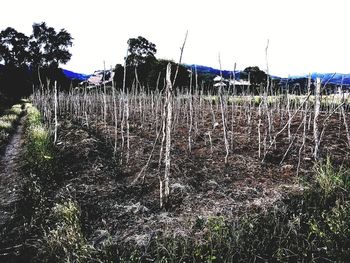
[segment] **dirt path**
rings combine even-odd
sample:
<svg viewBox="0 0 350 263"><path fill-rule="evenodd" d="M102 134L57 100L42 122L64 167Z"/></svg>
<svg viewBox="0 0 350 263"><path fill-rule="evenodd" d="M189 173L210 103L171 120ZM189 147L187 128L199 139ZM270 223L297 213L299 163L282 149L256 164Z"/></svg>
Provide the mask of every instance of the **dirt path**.
<svg viewBox="0 0 350 263"><path fill-rule="evenodd" d="M14 230L13 226L16 220L16 214L17 204L19 200L19 195L21 188L22 179L19 173L20 167L19 161L22 153L23 135L23 125L25 117L22 117L16 130L10 141L6 147L4 154L0 158L0 240L1 238L0 247L0 262L3 255L2 246L7 244L8 242L11 243L10 239Z"/></svg>

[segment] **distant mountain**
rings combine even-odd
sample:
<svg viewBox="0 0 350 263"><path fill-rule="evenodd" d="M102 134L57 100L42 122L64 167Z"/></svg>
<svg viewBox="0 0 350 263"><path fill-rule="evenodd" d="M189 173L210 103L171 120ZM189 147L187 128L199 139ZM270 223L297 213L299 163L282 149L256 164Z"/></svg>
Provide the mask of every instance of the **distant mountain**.
<svg viewBox="0 0 350 263"><path fill-rule="evenodd" d="M91 75L84 74L78 73L71 71L63 69L63 73L64 73L66 77L72 80L76 80L83 81L88 80Z"/></svg>
<svg viewBox="0 0 350 263"><path fill-rule="evenodd" d="M220 76L220 69L218 69L206 66L201 65L197 65L191 64L193 65L187 64L185 64L185 67L189 68L187 69L192 69L194 73L195 68L196 69L198 74L213 75L214 77L218 75ZM221 70L221 73L224 78L231 78L229 77L232 76L233 69L232 71L228 70ZM236 79L240 79L240 71L235 70L235 77Z"/></svg>
<svg viewBox="0 0 350 263"><path fill-rule="evenodd" d="M339 85L343 84L344 85L350 85L350 74L334 73L315 73L315 72L311 74L311 78L312 80L316 80L316 78L320 78L323 84L328 84ZM309 75L307 74L300 76L293 76L289 78L291 79L297 79L304 78L308 78Z"/></svg>
<svg viewBox="0 0 350 263"><path fill-rule="evenodd" d="M323 84L327 84L340 85L343 83L343 85L350 85L350 73L346 74L338 73L319 73L315 72L311 74L311 80L316 80L316 78L320 78ZM191 67L194 71L195 67L196 67L198 74L220 75L220 70L215 68L199 65L188 65L187 63L186 67L190 69ZM299 80L308 78L308 74L303 75L299 75L291 76L288 78L283 78L276 76L270 75L274 79L280 79L281 83L290 82L295 82ZM224 78L228 78L232 75L232 71L226 70L221 70L222 74ZM235 78L240 80L240 71L235 71Z"/></svg>
<svg viewBox="0 0 350 263"><path fill-rule="evenodd" d="M342 82L346 86L350 85L350 74L334 73L319 73L315 72L311 74L312 81L317 79L315 78L320 78L323 84L341 85ZM206 75L211 78L214 79L215 76L220 75L220 70L212 67L200 65L188 64L184 64L187 69L197 70L198 75ZM63 69L64 74L69 78L81 81L85 81L97 74L83 74ZM283 86L288 80L288 83L294 83L308 78L308 74L303 75L299 75L291 76L288 78L283 78L276 76L270 76L274 79L280 79L280 82ZM221 72L224 78L228 78L232 77L232 71L228 70L221 70ZM240 78L240 71L236 70L235 73L235 77L238 81ZM343 77L343 82L341 81Z"/></svg>

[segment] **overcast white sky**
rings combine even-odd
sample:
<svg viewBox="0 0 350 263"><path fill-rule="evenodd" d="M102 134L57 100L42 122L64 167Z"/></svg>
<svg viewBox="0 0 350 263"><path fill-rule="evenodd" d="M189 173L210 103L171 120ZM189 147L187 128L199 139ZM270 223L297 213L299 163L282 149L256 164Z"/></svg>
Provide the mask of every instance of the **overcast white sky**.
<svg viewBox="0 0 350 263"><path fill-rule="evenodd" d="M268 38L270 42L268 56L270 74L285 76L313 72L327 72L350 73L350 1L344 0L327 1L323 0L217 0L213 1L181 0L114 0L80 1L70 0L51 1L45 0L12 0L10 1L1 1L0 30L10 26L28 35L31 33L31 27L34 22L45 22L58 30L64 27L74 37L74 46L70 49L73 55L71 60L64 68L82 73L91 73L95 70L102 68L104 59L108 67L117 63L123 63L128 39L141 35L156 44L158 51L156 55L159 58L168 58L177 61L186 30L189 32L183 58L185 63L219 67L218 55L220 51L223 69L232 70L236 61L238 70L249 66L257 65L262 69L266 70L265 49Z"/></svg>

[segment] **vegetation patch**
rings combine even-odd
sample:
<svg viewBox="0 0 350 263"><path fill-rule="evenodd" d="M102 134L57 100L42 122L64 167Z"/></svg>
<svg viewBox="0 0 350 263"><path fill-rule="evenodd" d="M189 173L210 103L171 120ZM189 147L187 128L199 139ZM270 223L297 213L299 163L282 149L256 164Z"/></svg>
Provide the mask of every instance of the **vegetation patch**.
<svg viewBox="0 0 350 263"><path fill-rule="evenodd" d="M29 103L26 107L27 111L27 116L25 126L25 148L23 160L23 172L26 176L22 194L23 196L20 206L19 213L26 218L23 230L23 239L27 240L24 247L21 250L21 256L17 259L22 262L87 262L90 254L90 247L84 237L81 227L81 212L79 206L72 198L68 199L54 199L55 193L60 184L58 173L58 165L55 151L55 147L52 142L52 136L48 129L43 125L40 112Z"/></svg>
<svg viewBox="0 0 350 263"><path fill-rule="evenodd" d="M12 133L14 132L19 120L23 113L22 107L23 109L24 104L14 104L10 109L6 110L2 116L0 116L0 152L3 152L5 147L9 141L10 138Z"/></svg>
<svg viewBox="0 0 350 263"><path fill-rule="evenodd" d="M80 224L80 210L78 206L75 202L69 200L62 203L53 205L48 220L50 223L44 228L44 232L42 238L38 240L36 245L37 251L35 258L36 261L45 262L87 262L90 258L91 249L83 235Z"/></svg>

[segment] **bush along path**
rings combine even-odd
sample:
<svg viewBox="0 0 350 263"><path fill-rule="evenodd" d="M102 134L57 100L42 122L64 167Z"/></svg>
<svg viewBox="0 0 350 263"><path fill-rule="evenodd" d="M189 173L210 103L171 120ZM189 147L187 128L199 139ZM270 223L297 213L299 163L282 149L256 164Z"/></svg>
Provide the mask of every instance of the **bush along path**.
<svg viewBox="0 0 350 263"><path fill-rule="evenodd" d="M25 111L25 103L23 100L22 104L15 104L10 110L6 111L4 115L0 117L0 149L1 153L0 160L0 261L3 262L2 258L7 256L14 248L19 248L21 245L16 244L16 237L18 234L16 225L20 224L21 220L18 216L18 205L21 194L22 182L23 182L20 171L20 162L22 155L23 135L24 131Z"/></svg>

